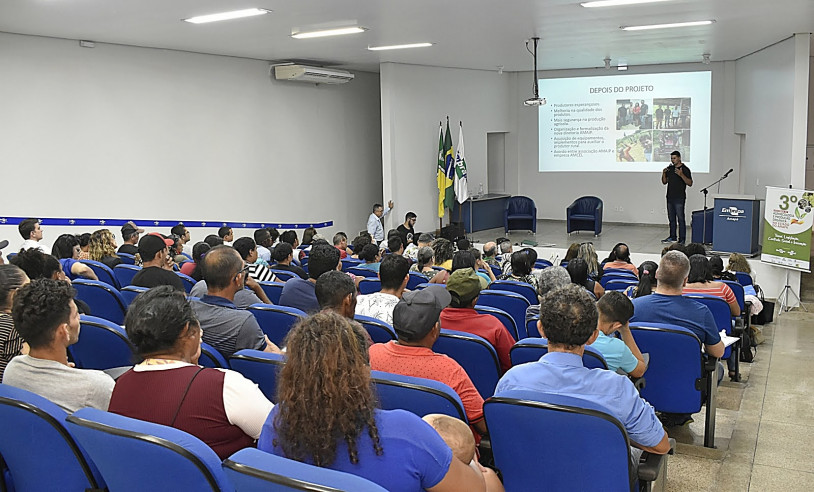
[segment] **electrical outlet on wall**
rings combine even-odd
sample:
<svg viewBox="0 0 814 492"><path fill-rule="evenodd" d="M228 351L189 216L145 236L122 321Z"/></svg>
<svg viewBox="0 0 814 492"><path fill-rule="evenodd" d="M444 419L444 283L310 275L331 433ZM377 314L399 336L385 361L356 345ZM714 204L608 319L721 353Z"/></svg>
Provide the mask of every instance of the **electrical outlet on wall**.
<svg viewBox="0 0 814 492"><path fill-rule="evenodd" d="M650 212L651 214L655 214L655 209L653 208L651 208Z"/></svg>

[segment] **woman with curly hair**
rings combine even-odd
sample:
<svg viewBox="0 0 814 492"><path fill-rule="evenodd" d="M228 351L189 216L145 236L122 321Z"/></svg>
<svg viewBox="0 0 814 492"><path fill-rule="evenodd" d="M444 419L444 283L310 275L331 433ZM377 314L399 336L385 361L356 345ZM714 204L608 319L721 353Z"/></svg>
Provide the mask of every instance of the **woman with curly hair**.
<svg viewBox="0 0 814 492"><path fill-rule="evenodd" d="M111 269L123 262L116 253L117 244L113 235L108 229L100 229L92 233L89 242L89 259L101 262L106 265Z"/></svg>
<svg viewBox="0 0 814 492"><path fill-rule="evenodd" d="M391 491L418 491L485 490L483 475L454 458L452 452L435 430L414 414L401 410L386 411L378 409L368 363L367 336L360 326L335 313L321 312L299 322L287 336L287 361L279 375L277 394L278 403L267 419L258 442L258 449L299 461L354 474L372 481Z"/></svg>

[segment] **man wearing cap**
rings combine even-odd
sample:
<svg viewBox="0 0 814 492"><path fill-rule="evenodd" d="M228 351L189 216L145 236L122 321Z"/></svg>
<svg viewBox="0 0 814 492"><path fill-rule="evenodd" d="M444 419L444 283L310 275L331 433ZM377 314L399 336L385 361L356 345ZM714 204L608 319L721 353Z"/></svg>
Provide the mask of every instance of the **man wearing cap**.
<svg viewBox="0 0 814 492"><path fill-rule="evenodd" d="M40 243L43 238L43 232L41 228L39 219L33 218L29 218L20 222L17 229L24 240L19 250L25 250L33 248L41 251L46 254L51 254L51 251L49 247Z"/></svg>
<svg viewBox="0 0 814 492"><path fill-rule="evenodd" d="M515 342L514 338L498 319L488 314L480 314L473 308L477 303L481 289L480 278L472 268L463 268L453 272L447 281L446 288L451 296L451 304L443 310L440 316L441 326L445 329L466 332L479 336L487 340L496 350L500 364L501 371L506 371L511 367L510 350Z"/></svg>
<svg viewBox="0 0 814 492"><path fill-rule="evenodd" d="M137 245L139 241L139 235L145 232L143 229L137 227L133 221L129 221L121 227L121 233L123 242L122 246L118 249L118 253L124 253L134 255L139 253Z"/></svg>
<svg viewBox="0 0 814 492"><path fill-rule="evenodd" d="M449 305L451 298L445 287L432 285L420 291L405 292L393 311L393 326L399 340L381 344L374 344L369 348L370 365L371 369L409 376L436 380L449 386L459 395L470 424L480 434L485 434L487 430L483 416L483 400L464 369L454 360L445 355L433 352L432 347L440 334L439 317L443 309Z"/></svg>
<svg viewBox="0 0 814 492"><path fill-rule="evenodd" d="M169 246L173 245L174 241L164 238L160 233L150 233L141 238L138 244L138 251L143 263L143 267L132 279L132 285L150 288L160 285L170 285L180 291L185 292L183 281L170 269L168 261Z"/></svg>

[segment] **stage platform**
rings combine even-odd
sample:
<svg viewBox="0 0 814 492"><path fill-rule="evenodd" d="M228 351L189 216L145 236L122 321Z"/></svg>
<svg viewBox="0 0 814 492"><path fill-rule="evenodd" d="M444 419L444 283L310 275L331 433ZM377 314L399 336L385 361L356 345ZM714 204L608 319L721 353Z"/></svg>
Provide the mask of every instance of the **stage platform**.
<svg viewBox="0 0 814 492"><path fill-rule="evenodd" d="M669 225L635 225L619 223L603 223L603 231L597 238L591 231L583 231L567 234L566 221L546 220L537 220L537 234L526 231L511 231L506 235L502 227L476 232L467 236L477 247L482 248L483 243L505 236L514 244L521 247L524 240L530 240L538 243L537 250L539 258L552 261L561 259L571 243L591 242L597 251L599 260L603 260L617 243L624 242L629 246L631 253L631 260L636 266L647 260L659 262L662 249L667 245L660 242L669 235ZM800 294L800 272L760 262L758 256L748 260L757 277L757 281L765 291L765 297L775 299L787 282L796 294ZM687 223L687 235L691 237L691 227ZM725 265L727 255L723 254Z"/></svg>

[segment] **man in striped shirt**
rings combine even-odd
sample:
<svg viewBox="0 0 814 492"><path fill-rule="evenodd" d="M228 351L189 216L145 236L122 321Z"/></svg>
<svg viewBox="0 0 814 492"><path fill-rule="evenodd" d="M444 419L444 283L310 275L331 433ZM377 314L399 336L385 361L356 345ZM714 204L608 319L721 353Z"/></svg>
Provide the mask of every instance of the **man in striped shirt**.
<svg viewBox="0 0 814 492"><path fill-rule="evenodd" d="M257 281L262 282L266 281L271 282L277 280L273 272L266 266L261 263L257 263L258 257L257 247L255 241L251 238L245 236L234 241L233 246L238 252L243 260L249 265L249 275Z"/></svg>

